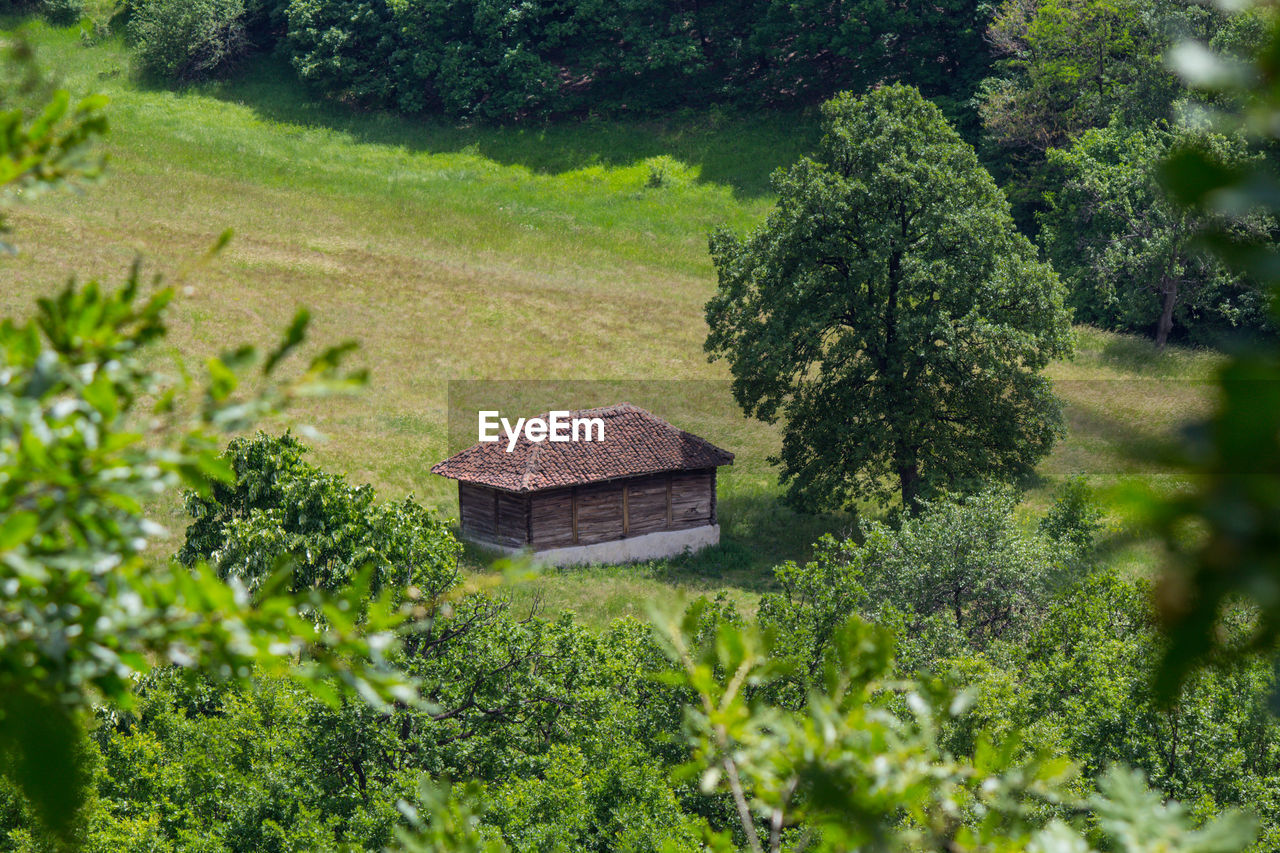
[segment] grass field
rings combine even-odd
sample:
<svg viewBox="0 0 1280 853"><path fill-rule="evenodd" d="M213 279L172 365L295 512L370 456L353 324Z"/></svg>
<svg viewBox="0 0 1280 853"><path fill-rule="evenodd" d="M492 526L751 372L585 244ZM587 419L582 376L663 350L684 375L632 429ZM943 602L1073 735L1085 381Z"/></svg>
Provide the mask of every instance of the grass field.
<svg viewBox="0 0 1280 853"><path fill-rule="evenodd" d="M776 479L765 459L778 445L776 429L743 420L728 397L725 368L704 359L702 307L716 283L706 250L707 232L721 223L742 232L762 219L772 203L767 176L811 147L817 132L813 115L738 118L698 113L658 123L583 122L544 128L457 127L353 112L309 100L284 67L265 59L251 64L233 81L174 91L139 85L118 39L85 48L76 30L35 29L41 59L74 92L110 95L109 173L100 184L12 209L20 257L0 260L0 315L26 315L35 296L52 291L74 274L118 281L135 254L156 271L172 273L203 252L226 227L237 234L230 248L192 280L175 306L169 348L192 362L231 343L271 341L300 305L312 309L319 340L358 339L373 382L361 396L315 403L293 413L328 436L314 459L394 498L410 492L451 514L457 509L452 484L428 473L446 451L449 380L598 380L739 454L721 480L722 548L685 561L545 574L518 595L542 595L549 610L572 606L592 622L643 608L643 602L723 589L746 607L769 581L769 566L804 554L817 535L847 528L845 516L799 517L778 505ZM1129 445L1165 437L1206 406L1212 354L1179 350L1157 354L1143 341L1081 328L1077 359L1051 368L1069 408L1069 436L1042 466L1026 506L1042 507L1062 477L1082 472L1101 485L1136 476L1177 484L1156 466L1131 461ZM172 526L182 523L174 505L156 509Z"/></svg>

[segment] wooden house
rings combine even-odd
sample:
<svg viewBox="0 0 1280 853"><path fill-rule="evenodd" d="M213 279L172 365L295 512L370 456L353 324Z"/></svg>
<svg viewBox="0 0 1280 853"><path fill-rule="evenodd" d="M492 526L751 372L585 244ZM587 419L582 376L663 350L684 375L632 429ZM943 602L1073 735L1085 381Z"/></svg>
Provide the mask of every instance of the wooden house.
<svg viewBox="0 0 1280 853"><path fill-rule="evenodd" d="M733 462L733 455L629 403L572 412L574 418L602 420L603 440L531 441L523 433L509 451L507 440L479 443L432 467L433 472L458 481L462 535L467 539L510 552L531 550L539 562L558 564L597 562L613 563L670 556L719 542L716 494L716 469Z"/></svg>

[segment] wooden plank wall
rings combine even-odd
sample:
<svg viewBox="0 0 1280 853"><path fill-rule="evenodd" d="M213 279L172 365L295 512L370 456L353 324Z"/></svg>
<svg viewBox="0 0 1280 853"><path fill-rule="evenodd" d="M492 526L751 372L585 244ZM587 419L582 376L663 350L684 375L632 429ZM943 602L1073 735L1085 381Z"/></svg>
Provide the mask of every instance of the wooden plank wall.
<svg viewBox="0 0 1280 853"><path fill-rule="evenodd" d="M527 495L517 495L496 490L497 533L495 541L503 545L518 547L526 545L528 541L528 524L529 500Z"/></svg>
<svg viewBox="0 0 1280 853"><path fill-rule="evenodd" d="M460 525L463 533L469 537L490 540L496 535L496 522L494 496L494 490L466 483L459 483Z"/></svg>
<svg viewBox="0 0 1280 853"><path fill-rule="evenodd" d="M540 550L572 546L574 542L573 508L572 504L573 490L566 488L533 494L531 498L531 524L532 542L535 548Z"/></svg>
<svg viewBox="0 0 1280 853"><path fill-rule="evenodd" d="M577 544L584 545L616 540L623 537L623 486L620 481L576 487L573 494L577 505Z"/></svg>
<svg viewBox="0 0 1280 853"><path fill-rule="evenodd" d="M503 545L517 547L527 544L530 510L528 497L472 484L461 483L459 488L460 524L463 534L470 538Z"/></svg>
<svg viewBox="0 0 1280 853"><path fill-rule="evenodd" d="M626 480L548 491L532 495L529 503L527 523L533 547L538 550L596 543L669 530L681 530L715 523L715 470L708 470L646 476Z"/></svg>
<svg viewBox="0 0 1280 853"><path fill-rule="evenodd" d="M643 477L627 481L628 495L628 534L634 536L667 530L667 478L665 474L652 477Z"/></svg>
<svg viewBox="0 0 1280 853"><path fill-rule="evenodd" d="M680 472L671 475L671 529L686 529L711 524L713 516L713 498L714 478L712 470Z"/></svg>

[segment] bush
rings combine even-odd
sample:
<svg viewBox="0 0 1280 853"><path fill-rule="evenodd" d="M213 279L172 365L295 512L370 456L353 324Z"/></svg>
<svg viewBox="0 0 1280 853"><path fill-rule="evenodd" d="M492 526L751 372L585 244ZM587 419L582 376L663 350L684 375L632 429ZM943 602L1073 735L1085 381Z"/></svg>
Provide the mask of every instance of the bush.
<svg viewBox="0 0 1280 853"><path fill-rule="evenodd" d="M136 5L129 26L129 34L135 44L142 67L146 73L170 80L191 80L206 77L223 70L244 54L248 43L244 26L245 8L243 0L144 0Z"/></svg>
<svg viewBox="0 0 1280 853"><path fill-rule="evenodd" d="M52 23L60 25L67 25L75 23L81 20L85 13L83 0L43 0L40 7L44 17Z"/></svg>
<svg viewBox="0 0 1280 853"><path fill-rule="evenodd" d="M1055 501L1038 525L1038 530L1052 539L1068 547L1072 553L1082 557L1087 556L1094 548L1096 536L1101 527L1102 512L1094 502L1087 482L1083 476L1076 476L1062 485L1056 494Z"/></svg>

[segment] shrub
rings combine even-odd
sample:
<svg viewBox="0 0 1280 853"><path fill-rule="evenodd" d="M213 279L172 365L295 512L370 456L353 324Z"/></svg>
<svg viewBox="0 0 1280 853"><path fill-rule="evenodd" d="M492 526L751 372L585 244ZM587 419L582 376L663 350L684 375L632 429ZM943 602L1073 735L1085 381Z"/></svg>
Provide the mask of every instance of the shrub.
<svg viewBox="0 0 1280 853"><path fill-rule="evenodd" d="M1082 557L1091 552L1095 544L1095 538L1101 526L1102 513L1093 500L1089 486L1083 476L1077 476L1064 483L1057 492L1054 503L1038 524L1039 531L1069 548L1071 552Z"/></svg>
<svg viewBox="0 0 1280 853"><path fill-rule="evenodd" d="M144 0L136 5L128 28L145 73L172 80L191 80L206 77L224 69L243 55L248 44L244 25L245 7L243 0Z"/></svg>
<svg viewBox="0 0 1280 853"><path fill-rule="evenodd" d="M85 13L83 0L0 0L0 14L37 14L56 25L66 25L78 22Z"/></svg>
<svg viewBox="0 0 1280 853"><path fill-rule="evenodd" d="M660 157L650 159L648 175L646 182L646 187L651 188L661 188L667 185L670 180L667 173L668 163L669 158Z"/></svg>
<svg viewBox="0 0 1280 853"><path fill-rule="evenodd" d="M85 12L83 0L43 0L40 7L44 17L52 23L62 25L68 25L80 21Z"/></svg>

